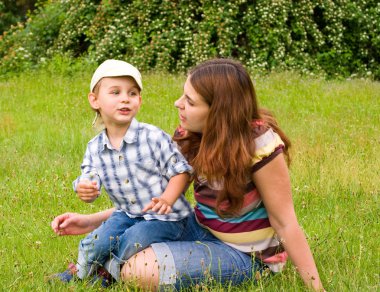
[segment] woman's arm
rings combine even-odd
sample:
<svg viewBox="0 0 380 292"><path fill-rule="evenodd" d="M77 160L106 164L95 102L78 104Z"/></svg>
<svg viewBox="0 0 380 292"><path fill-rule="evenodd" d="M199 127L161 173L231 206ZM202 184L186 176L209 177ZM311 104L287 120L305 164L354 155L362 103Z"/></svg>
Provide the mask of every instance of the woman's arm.
<svg viewBox="0 0 380 292"><path fill-rule="evenodd" d="M290 258L306 285L318 291L323 290L323 286L320 280L318 272L310 249L304 234L299 225L295 214L291 191L290 181L287 166L283 154L280 154L266 165L253 174L253 180L261 196L268 213L270 222L272 226L275 230Z"/></svg>
<svg viewBox="0 0 380 292"><path fill-rule="evenodd" d="M115 208L111 208L97 213L89 214L67 213L62 214L54 218L52 222L51 221L51 226L54 232L59 235L78 235L87 233L92 231L98 227L101 223L109 218L113 212L114 212Z"/></svg>

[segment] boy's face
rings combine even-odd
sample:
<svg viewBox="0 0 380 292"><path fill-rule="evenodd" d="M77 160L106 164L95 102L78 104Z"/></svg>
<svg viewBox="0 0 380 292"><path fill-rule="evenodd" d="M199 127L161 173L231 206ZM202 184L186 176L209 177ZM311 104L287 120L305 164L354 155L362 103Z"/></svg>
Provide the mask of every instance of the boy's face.
<svg viewBox="0 0 380 292"><path fill-rule="evenodd" d="M123 76L121 77L105 77L101 79L97 94L93 93L89 93L89 100L91 107L99 111L106 128L113 127L126 127L128 128L132 120L136 115L141 105L141 101L142 101L139 88L135 81L132 77Z"/></svg>

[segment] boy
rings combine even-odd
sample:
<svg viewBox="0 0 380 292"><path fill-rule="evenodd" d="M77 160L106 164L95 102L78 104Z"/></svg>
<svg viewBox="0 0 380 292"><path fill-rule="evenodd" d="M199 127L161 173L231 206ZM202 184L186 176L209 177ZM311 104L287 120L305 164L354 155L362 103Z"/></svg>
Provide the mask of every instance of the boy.
<svg viewBox="0 0 380 292"><path fill-rule="evenodd" d="M77 265L70 264L68 270L54 276L65 282L69 282L76 276L82 280L91 275L111 257L111 267L108 267L114 278L118 281L120 270L120 264L134 254L155 242L174 240L181 234L187 217L191 212L191 207L182 194L187 187L192 169L173 143L170 136L155 126L139 122L135 119L142 102L141 94L142 84L140 72L130 64L120 60L107 60L99 66L92 77L88 99L92 109L96 111L97 117L104 125L104 130L89 142L81 167L82 173L72 184L80 199L86 202L93 202L99 195L102 184L116 208L109 219L80 242Z"/></svg>

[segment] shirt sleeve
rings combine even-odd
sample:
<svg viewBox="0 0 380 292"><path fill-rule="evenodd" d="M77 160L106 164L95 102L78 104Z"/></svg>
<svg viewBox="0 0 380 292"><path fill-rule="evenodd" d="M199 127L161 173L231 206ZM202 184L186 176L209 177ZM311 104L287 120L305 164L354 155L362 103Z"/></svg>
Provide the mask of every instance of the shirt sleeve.
<svg viewBox="0 0 380 292"><path fill-rule="evenodd" d="M94 167L93 159L91 154L90 147L88 146L85 153L81 167L81 174L77 179L73 181L73 188L75 192L77 187L77 186L80 181L86 179L90 180L91 181L96 181L99 191L101 188L101 181L99 175L95 166Z"/></svg>
<svg viewBox="0 0 380 292"><path fill-rule="evenodd" d="M259 136L255 139L255 145L256 149L254 157L252 159L253 171L256 171L268 163L275 158L278 154L282 153L285 146L284 142L282 140L279 135L270 128L265 132Z"/></svg>
<svg viewBox="0 0 380 292"><path fill-rule="evenodd" d="M191 166L190 166L185 158L180 152L170 136L163 132L158 146L160 147L159 152L160 152L160 156L159 160L161 168L161 173L168 179L178 174L188 172L191 176L193 170Z"/></svg>

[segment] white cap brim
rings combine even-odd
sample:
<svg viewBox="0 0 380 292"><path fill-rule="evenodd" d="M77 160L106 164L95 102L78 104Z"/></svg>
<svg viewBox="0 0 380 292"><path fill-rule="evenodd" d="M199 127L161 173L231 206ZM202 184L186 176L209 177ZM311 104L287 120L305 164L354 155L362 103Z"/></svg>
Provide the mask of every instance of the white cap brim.
<svg viewBox="0 0 380 292"><path fill-rule="evenodd" d="M106 60L97 68L92 77L90 85L90 91L93 92L93 90L96 85L102 78L107 77L130 76L135 80L137 84L140 88L141 91L143 87L141 75L138 69L132 65L124 61L116 60Z"/></svg>

